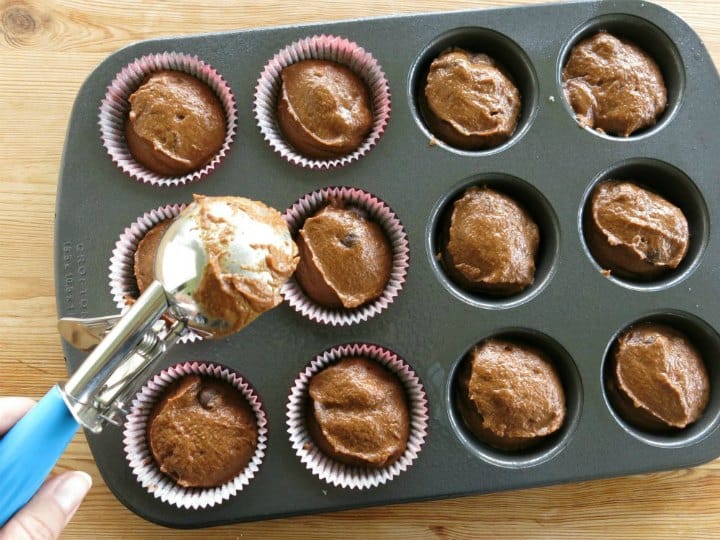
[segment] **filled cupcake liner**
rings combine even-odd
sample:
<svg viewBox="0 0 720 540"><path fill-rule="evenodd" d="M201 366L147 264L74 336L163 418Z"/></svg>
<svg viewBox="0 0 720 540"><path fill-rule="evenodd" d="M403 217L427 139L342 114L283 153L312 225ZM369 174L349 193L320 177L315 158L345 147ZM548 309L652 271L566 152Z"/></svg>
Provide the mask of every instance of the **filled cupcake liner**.
<svg viewBox="0 0 720 540"><path fill-rule="evenodd" d="M259 397L251 386L237 372L221 365L196 361L183 363L167 368L147 382L134 399L124 427L123 442L126 458L133 474L144 488L156 498L177 508L194 509L205 508L220 504L244 489L255 476L265 456L268 432L266 415ZM258 433L257 447L253 456L244 471L228 482L220 486L212 488L186 488L179 485L171 478L160 471L153 458L147 442L147 423L153 407L168 386L180 378L194 374L211 376L228 382L241 392L248 401L257 419Z"/></svg>
<svg viewBox="0 0 720 540"><path fill-rule="evenodd" d="M336 487L362 490L372 488L386 483L408 469L417 458L424 444L427 435L429 414L426 395L423 385L414 371L404 360L388 349L372 344L353 343L334 347L318 355L297 377L291 390L287 406L286 420L290 441L295 452L307 469L320 479ZM394 373L402 383L406 393L410 423L409 437L405 452L392 464L382 468L363 467L344 464L325 455L315 444L308 430L306 419L307 408L309 404L308 385L313 376L332 364L344 358L359 356L376 361Z"/></svg>
<svg viewBox="0 0 720 540"><path fill-rule="evenodd" d="M216 70L195 56L174 52L165 52L157 54L147 55L133 61L120 71L108 87L99 112L99 123L102 142L114 163L126 174L137 181L155 186L179 186L200 180L213 172L225 158L235 137L237 126L237 113L235 99L228 84ZM180 176L164 176L150 170L136 161L128 148L125 136L125 124L129 109L129 97L141 84L148 75L161 70L171 70L184 72L193 76L205 83L216 93L222 104L226 117L226 135L222 147L209 163L199 169Z"/></svg>
<svg viewBox="0 0 720 540"><path fill-rule="evenodd" d="M108 277L111 295L118 309L123 313L128 310L131 305L132 299L137 299L140 295L134 270L134 256L138 245L147 232L162 221L176 217L187 205L182 203L162 206L145 213L123 230L115 244L110 260ZM182 343L198 341L203 338L199 334L188 328L178 341Z"/></svg>
<svg viewBox="0 0 720 540"><path fill-rule="evenodd" d="M377 143L385 131L391 111L391 97L388 83L384 73L374 57L354 42L341 37L323 34L310 37L294 42L278 52L266 65L257 82L254 97L254 109L256 121L264 138L282 158L296 165L311 169L330 169L343 166L358 160L369 152ZM280 74L284 68L299 61L309 59L333 61L347 66L365 82L370 93L373 112L373 125L371 131L359 147L353 152L347 155L331 159L316 159L305 156L295 150L285 139L277 123L276 108L282 83Z"/></svg>
<svg viewBox="0 0 720 540"><path fill-rule="evenodd" d="M315 322L335 326L343 326L355 324L368 320L388 308L400 291L406 279L409 263L409 245L406 231L397 217L387 204L373 195L358 188L344 187L328 187L305 195L284 212L283 216L294 239L302 227L305 220L334 200L358 207L366 211L369 217L381 227L389 240L392 252L392 267L390 277L381 295L376 299L356 308L349 309L324 307L314 302L302 289L294 276L284 284L282 291L283 297L293 309L305 317Z"/></svg>

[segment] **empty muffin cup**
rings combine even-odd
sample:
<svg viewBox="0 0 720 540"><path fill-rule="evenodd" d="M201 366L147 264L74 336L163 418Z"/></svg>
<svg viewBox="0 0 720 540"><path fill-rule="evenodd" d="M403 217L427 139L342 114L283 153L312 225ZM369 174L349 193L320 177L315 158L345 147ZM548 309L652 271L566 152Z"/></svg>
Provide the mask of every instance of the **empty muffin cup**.
<svg viewBox="0 0 720 540"><path fill-rule="evenodd" d="M175 204L162 206L146 212L135 221L125 228L116 242L110 259L109 270L109 285L111 294L117 308L124 313L141 294L142 288L139 284L140 279L147 282L152 280L151 269L146 259L141 265L147 267L140 271L145 275L138 280L138 264L136 260L136 256L145 239L151 231L163 232L159 228L173 219L185 208L187 204ZM189 327L178 341L185 343L203 340L200 335ZM152 240L153 246L147 245L144 259L151 257L153 249L157 249L157 243L160 239L160 235Z"/></svg>
<svg viewBox="0 0 720 540"><path fill-rule="evenodd" d="M165 52L141 57L129 64L119 72L109 86L100 107L99 120L102 142L114 163L126 174L137 181L155 186L179 186L202 179L214 171L225 158L234 139L237 125L237 114L234 96L228 84L216 70L195 56L174 52ZM176 72L191 76L201 83L198 92L206 92L205 87L209 88L215 95L221 106L224 117L224 138L209 150L209 157L193 155L193 159L170 150L160 152L164 158L170 159L181 168L174 171L166 170L166 163L160 172L140 163L129 147L126 128L131 109L130 98L149 78L160 72ZM207 115L193 115L191 110L182 108L175 111L165 111L172 128L168 130L175 136L185 122L208 122ZM166 133L155 133L153 128L153 141L144 140L134 143L136 153L143 149L148 152L157 151L158 145L167 145L171 142ZM187 128L193 136L199 130L194 123ZM190 146L195 154L197 145L195 140Z"/></svg>
<svg viewBox="0 0 720 540"><path fill-rule="evenodd" d="M337 207L357 216L359 220L377 230L377 236L382 236L387 244L386 263L387 279L377 295L359 300L344 302L336 306L326 303L301 283L303 269L297 270L295 275L283 286L282 293L285 299L294 310L314 322L336 326L351 325L368 320L388 308L400 291L405 281L409 263L409 248L407 235L401 223L388 205L373 195L357 188L341 187L330 187L313 192L301 198L283 213L293 238L297 240L308 219L328 208ZM359 250L365 257L367 246L357 244L365 239L358 238L355 228L348 230L346 236L334 238L329 234L326 240L330 251ZM332 269L317 269L316 276L326 271L325 276L337 292L342 287L348 287L347 293L352 296L356 291L350 290L358 284L351 282L344 284L332 283ZM344 280L354 273L344 272L345 266L335 268L337 274ZM317 252L304 257L306 265L311 259L315 261ZM318 278L311 276L308 280L317 283ZM375 267L377 262L369 259L368 263ZM340 230L332 230L331 234L337 236Z"/></svg>
<svg viewBox="0 0 720 540"><path fill-rule="evenodd" d="M133 474L145 489L155 497L164 502L179 508L190 509L208 508L222 503L246 487L257 473L264 458L267 444L267 420L259 397L251 386L237 373L229 368L216 364L200 362L188 362L168 367L145 384L132 402L131 411L127 418L123 433L123 442L126 458ZM170 387L185 377L196 375L209 379L216 379L230 384L248 404L256 421L257 433L254 451L244 469L232 479L214 487L185 487L166 474L162 472L152 452L148 439L148 426L155 406ZM180 436L191 437L184 432L180 432ZM202 453L202 448L195 448L197 452ZM201 394L197 399L202 400Z"/></svg>
<svg viewBox="0 0 720 540"><path fill-rule="evenodd" d="M267 63L257 82L254 98L254 112L257 123L264 138L282 158L296 165L311 169L330 169L347 165L365 156L377 143L384 132L390 116L391 105L389 85L381 68L374 57L356 43L341 37L328 35L316 35L295 42L282 49ZM330 154L310 156L292 145L283 133L278 117L278 105L283 98L283 70L294 64L310 60L328 62L336 77L353 79L357 75L366 88L357 88L353 100L368 101L372 119L369 131L360 140L359 145L342 146ZM347 124L348 115L355 117L357 102L337 114L332 123L332 138L338 138L338 126ZM338 96L329 97L329 88L313 88L308 91L323 94L319 98L326 106L330 103L337 104ZM342 89L342 100L348 98L347 89ZM367 99L359 97L367 91Z"/></svg>
<svg viewBox="0 0 720 540"><path fill-rule="evenodd" d="M417 457L425 441L427 434L429 414L424 387L412 368L401 358L388 349L376 345L356 343L336 346L318 355L297 377L291 390L287 406L287 424L290 441L295 452L305 466L317 477L333 486L359 490L373 488L388 482L409 468ZM366 466L341 462L325 453L312 436L308 423L308 417L310 404L309 387L313 378L325 369L349 358L364 359L374 362L395 377L404 390L409 422L407 442L404 449L395 460L384 465Z"/></svg>

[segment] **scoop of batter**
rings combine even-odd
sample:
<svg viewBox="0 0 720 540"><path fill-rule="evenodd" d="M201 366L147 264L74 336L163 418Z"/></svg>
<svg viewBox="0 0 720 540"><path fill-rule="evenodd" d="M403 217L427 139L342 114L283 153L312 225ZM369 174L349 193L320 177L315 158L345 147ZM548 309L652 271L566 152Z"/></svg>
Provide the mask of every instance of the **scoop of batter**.
<svg viewBox="0 0 720 540"><path fill-rule="evenodd" d="M405 451L409 435L409 414L404 389L398 378L375 361L358 357L343 359L312 377L308 389L311 401L308 417L308 425L313 438L324 453L344 463L363 466L384 467L396 461Z"/></svg>
<svg viewBox="0 0 720 540"><path fill-rule="evenodd" d="M174 300L187 307L192 313L198 305L202 314L201 329L218 338L239 331L261 314L281 303L281 288L294 271L298 262L298 249L280 212L260 202L241 197L207 197L196 195L193 202L174 221L165 234L172 242L160 246L155 266L155 275L167 291L174 291L182 285L182 296Z"/></svg>
<svg viewBox="0 0 720 540"><path fill-rule="evenodd" d="M363 80L346 66L335 62L320 60L303 60L284 68L281 73L282 85L277 107L278 124L288 141L299 151L307 156L318 159L328 159L348 154L357 149L371 130L373 123L373 115L369 92Z"/></svg>
<svg viewBox="0 0 720 540"><path fill-rule="evenodd" d="M137 161L149 169L161 175L173 176L182 175L201 168L211 160L222 147L226 133L226 119L224 109L217 95L207 84L188 74L176 71L160 71L151 75L129 98L130 109L126 123L125 134L129 149Z"/></svg>
<svg viewBox="0 0 720 540"><path fill-rule="evenodd" d="M316 302L327 307L353 309L379 297L385 288L390 277L392 264L392 250L390 243L381 227L366 216L359 208L345 207L339 203L332 203L307 219L297 237L301 258L295 275L298 282L308 296Z"/></svg>
<svg viewBox="0 0 720 540"><path fill-rule="evenodd" d="M614 350L614 366L611 382L611 393L622 417L639 427L649 429L683 428L699 419L706 407L709 399L709 383L707 371L698 351L683 334L672 328L662 324L646 323L631 328L619 337Z"/></svg>
<svg viewBox="0 0 720 540"><path fill-rule="evenodd" d="M654 59L630 41L618 38L603 31L590 38L581 41L572 49L562 73L564 93L575 113L577 120L582 126L625 137L639 130L654 125L667 106L667 94L662 74Z"/></svg>
<svg viewBox="0 0 720 540"><path fill-rule="evenodd" d="M255 416L249 403L239 391L227 382L209 377L190 375L177 381L167 389L153 408L147 426L148 445L159 468L180 485L186 487L214 487L226 483L243 471L252 458L257 445L258 429Z"/></svg>
<svg viewBox="0 0 720 540"><path fill-rule="evenodd" d="M562 384L553 366L541 352L524 344L498 339L489 339L473 348L460 375L458 402L463 419L474 434L481 440L493 446L508 450L516 450L535 445L562 427L566 412L565 397Z"/></svg>
<svg viewBox="0 0 720 540"><path fill-rule="evenodd" d="M441 54L430 66L424 91L425 116L430 130L440 138L454 146L466 149L479 149L497 146L509 138L515 130L521 107L520 93L510 78L496 62L485 54L475 54L456 48Z"/></svg>
<svg viewBox="0 0 720 540"><path fill-rule="evenodd" d="M538 226L521 206L509 197L492 189L471 187L453 205L448 234L448 240L442 255L448 272L453 279L468 290L503 296L519 293L533 283L535 271L535 259L540 239Z"/></svg>
<svg viewBox="0 0 720 540"><path fill-rule="evenodd" d="M586 222L587 239L591 252L600 265L622 276L647 279L655 277L670 269L676 268L680 264L688 250L689 240L688 222L681 210L662 197L631 182L611 180L599 184L593 192L590 203L590 212Z"/></svg>

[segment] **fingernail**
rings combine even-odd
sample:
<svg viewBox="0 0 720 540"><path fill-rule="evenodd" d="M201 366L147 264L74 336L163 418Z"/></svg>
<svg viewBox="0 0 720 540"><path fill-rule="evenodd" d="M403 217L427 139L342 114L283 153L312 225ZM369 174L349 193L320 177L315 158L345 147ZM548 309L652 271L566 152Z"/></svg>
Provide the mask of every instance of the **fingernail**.
<svg viewBox="0 0 720 540"><path fill-rule="evenodd" d="M80 471L76 471L71 473L66 473L63 478L58 484L53 491L53 497L65 513L69 514L77 508L92 485L92 479L88 474Z"/></svg>

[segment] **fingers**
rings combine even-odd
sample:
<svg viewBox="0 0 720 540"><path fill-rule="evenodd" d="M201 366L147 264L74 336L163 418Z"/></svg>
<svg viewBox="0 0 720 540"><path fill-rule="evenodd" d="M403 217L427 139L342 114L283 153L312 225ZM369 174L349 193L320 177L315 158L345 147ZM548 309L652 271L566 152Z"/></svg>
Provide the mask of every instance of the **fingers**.
<svg viewBox="0 0 720 540"><path fill-rule="evenodd" d="M0 540L37 540L56 539L73 516L92 484L90 476L83 472L71 471L48 479L26 506L19 511L0 531ZM0 397L0 436L6 432L35 405L35 400L19 397Z"/></svg>
<svg viewBox="0 0 720 540"><path fill-rule="evenodd" d="M78 471L73 471L60 474L47 480L27 505L18 512L0 531L0 540L52 540L58 538L60 534L72 517L90 488L92 481L88 474Z"/></svg>
<svg viewBox="0 0 720 540"><path fill-rule="evenodd" d="M21 397L0 397L0 436L6 432L23 416L35 405L35 401L29 398Z"/></svg>

